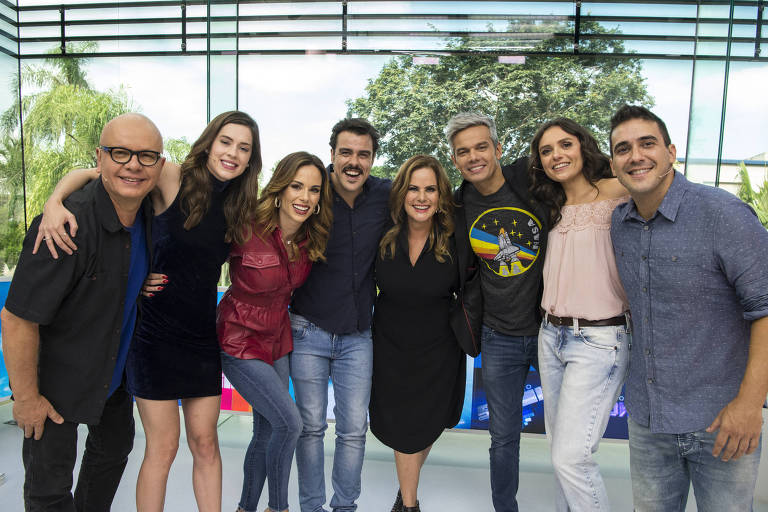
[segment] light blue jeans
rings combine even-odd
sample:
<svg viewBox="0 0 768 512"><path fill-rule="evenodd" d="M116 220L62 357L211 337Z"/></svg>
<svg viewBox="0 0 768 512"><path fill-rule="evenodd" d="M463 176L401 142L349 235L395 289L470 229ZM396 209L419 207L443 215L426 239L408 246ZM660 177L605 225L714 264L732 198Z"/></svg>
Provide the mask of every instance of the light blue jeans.
<svg viewBox="0 0 768 512"><path fill-rule="evenodd" d="M634 505L636 512L681 512L685 510L690 487L692 483L698 512L748 512L753 510L753 497L758 473L761 445L752 453L726 462L712 456L712 451L717 432L709 433L702 431L679 434L654 434L646 427L640 425L628 419L629 434L630 462Z"/></svg>
<svg viewBox="0 0 768 512"><path fill-rule="evenodd" d="M240 359L221 352L223 371L227 378L253 409L253 435L246 452L243 465L244 471L242 492L239 506L246 512L256 511L265 479L268 483L268 507L274 511L288 510L288 489L291 464L297 440L302 429L300 416L288 390L289 357L285 356L279 359L272 365L257 359Z"/></svg>
<svg viewBox="0 0 768 512"><path fill-rule="evenodd" d="M625 326L580 327L575 332L573 326L556 327L544 320L540 328L538 346L539 369L544 399L545 424L555 476L555 511L604 511L610 509L606 489L597 464L593 456L606 429L612 409L620 393L627 371L631 338Z"/></svg>
<svg viewBox="0 0 768 512"><path fill-rule="evenodd" d="M350 334L338 335L327 332L299 315L291 314L294 349L291 355L291 373L296 401L303 423L303 429L297 445L296 455L299 483L299 497L302 512L323 512L326 498L325 489L323 437L327 427L328 379L332 381L335 400L336 440L331 482L334 492L329 506L336 512L357 510L356 501L361 491L361 475L367 429L367 415L370 397L372 370L372 339L370 330Z"/></svg>

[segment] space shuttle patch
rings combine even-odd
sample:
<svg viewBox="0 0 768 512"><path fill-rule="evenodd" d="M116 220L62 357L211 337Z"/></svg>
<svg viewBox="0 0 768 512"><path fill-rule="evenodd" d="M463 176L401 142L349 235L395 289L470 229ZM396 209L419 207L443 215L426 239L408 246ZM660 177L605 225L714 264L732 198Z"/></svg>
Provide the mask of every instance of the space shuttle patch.
<svg viewBox="0 0 768 512"><path fill-rule="evenodd" d="M480 215L471 226L469 236L473 250L487 267L496 274L502 277L518 276L528 270L536 260L540 253L541 224L537 217L529 212L522 209L511 207L503 207L486 210Z"/></svg>

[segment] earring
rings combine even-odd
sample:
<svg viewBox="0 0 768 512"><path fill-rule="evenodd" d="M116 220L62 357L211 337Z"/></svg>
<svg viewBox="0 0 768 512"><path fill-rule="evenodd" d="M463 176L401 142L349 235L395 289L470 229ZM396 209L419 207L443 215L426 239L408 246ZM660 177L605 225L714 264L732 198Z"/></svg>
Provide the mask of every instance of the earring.
<svg viewBox="0 0 768 512"><path fill-rule="evenodd" d="M276 208L280 208L281 206L281 200L279 197L275 196L275 198L274 203Z"/></svg>
<svg viewBox="0 0 768 512"><path fill-rule="evenodd" d="M320 204L318 203L315 208L314 213L316 215L318 215L320 212Z"/></svg>

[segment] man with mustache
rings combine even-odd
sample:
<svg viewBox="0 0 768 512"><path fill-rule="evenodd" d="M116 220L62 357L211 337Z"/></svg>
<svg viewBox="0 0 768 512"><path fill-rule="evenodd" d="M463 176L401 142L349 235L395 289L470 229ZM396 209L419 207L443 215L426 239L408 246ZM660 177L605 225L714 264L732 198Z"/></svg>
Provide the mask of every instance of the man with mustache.
<svg viewBox="0 0 768 512"><path fill-rule="evenodd" d="M375 296L373 269L379 241L388 216L390 181L370 176L379 138L378 132L365 119L342 119L333 127L330 141L332 162L328 169L333 192L333 223L326 251L326 261L315 263L307 282L295 293L291 307L291 319L294 347L291 357L291 373L297 405L302 416L303 428L296 451L301 512L322 512L326 500L325 489L323 439L327 427L328 379L332 381L335 401L336 443L332 474L334 493L329 505L334 512L354 511L361 488L361 474L367 428L367 414L370 396L373 358L371 330L372 308Z"/></svg>
<svg viewBox="0 0 768 512"><path fill-rule="evenodd" d="M611 232L618 270L628 297L633 321L633 338L625 401L628 412L630 463L635 511L684 511L692 482L699 511L752 510L760 457L761 411L768 389L768 234L751 208L727 191L690 182L673 168L677 153L663 121L644 107L624 105L611 119L610 149L612 169L633 198L613 212Z"/></svg>

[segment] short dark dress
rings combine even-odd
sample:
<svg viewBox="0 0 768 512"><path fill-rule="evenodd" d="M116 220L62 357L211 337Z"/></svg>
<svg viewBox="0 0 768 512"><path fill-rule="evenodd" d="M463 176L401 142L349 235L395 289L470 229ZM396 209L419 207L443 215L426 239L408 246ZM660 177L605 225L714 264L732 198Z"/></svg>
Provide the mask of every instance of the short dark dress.
<svg viewBox="0 0 768 512"><path fill-rule="evenodd" d="M135 332L126 365L126 378L129 392L141 398L159 400L221 395L221 367L219 346L216 334L217 285L222 265L229 255L229 244L225 243L226 221L222 208L227 184L210 176L212 185L210 206L199 224L188 231L183 228L185 217L180 208L180 191L170 208L154 218L153 225L154 260L151 271L168 275L169 281L162 290L149 297L142 297L140 320Z"/></svg>
<svg viewBox="0 0 768 512"><path fill-rule="evenodd" d="M427 242L415 266L411 267L406 234L400 234L394 259L383 259L379 256L376 261L376 279L380 291L375 303L373 326L373 380L370 405L370 424L372 433L384 444L402 453L415 453L428 447L438 438L444 429L455 426L459 421L463 402L465 379L465 357L458 345L449 324L450 299L458 281L455 254L443 263L437 261Z"/></svg>

